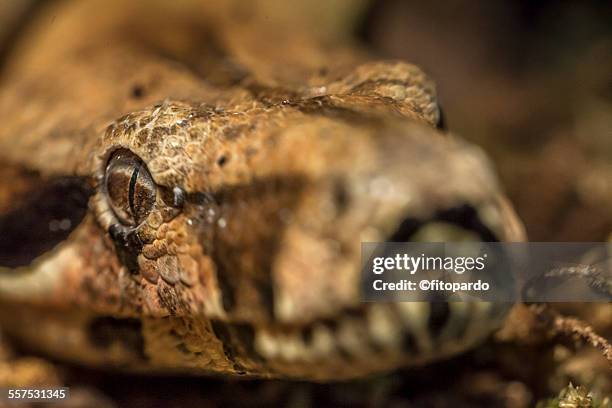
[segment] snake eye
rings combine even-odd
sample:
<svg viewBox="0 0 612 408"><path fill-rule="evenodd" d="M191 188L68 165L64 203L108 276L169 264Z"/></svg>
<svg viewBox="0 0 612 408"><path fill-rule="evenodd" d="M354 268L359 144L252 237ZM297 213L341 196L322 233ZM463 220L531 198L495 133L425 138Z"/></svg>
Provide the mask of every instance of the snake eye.
<svg viewBox="0 0 612 408"><path fill-rule="evenodd" d="M137 226L146 218L152 209L156 199L156 186L146 166L139 157L127 150L122 149L113 153L107 165L104 182L106 192L111 208L121 223L130 226Z"/></svg>

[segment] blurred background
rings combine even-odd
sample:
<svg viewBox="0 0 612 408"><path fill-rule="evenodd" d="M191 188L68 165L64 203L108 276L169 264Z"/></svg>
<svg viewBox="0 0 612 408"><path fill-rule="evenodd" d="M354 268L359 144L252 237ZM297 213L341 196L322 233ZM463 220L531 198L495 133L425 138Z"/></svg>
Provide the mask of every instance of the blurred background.
<svg viewBox="0 0 612 408"><path fill-rule="evenodd" d="M368 1L262 1L256 4L230 1L213 1L213 5L231 3L231 10L262 15L262 24L278 19L297 21L331 41L342 37L368 48L376 57L403 59L421 66L437 83L439 97L449 130L482 146L493 158L505 188L526 227L531 241L612 241L612 3L603 1L528 1L451 0L440 2L388 0ZM497 335L497 340L469 354L428 367L350 383L323 385L274 381L250 381L230 382L220 379L141 377L64 367L64 380L83 396L83 402L93 394L103 406L165 406L278 405L297 407L336 405L375 406L495 406L524 407L553 396L570 382L583 385L600 398L612 394L611 370L598 351L589 347L577 348L571 340L544 336L535 340L518 334L523 316L519 316L513 327ZM14 40L43 2L0 0L0 59L10 58ZM603 337L612 338L612 310L610 304L596 305L559 305L560 310L585 318Z"/></svg>
<svg viewBox="0 0 612 408"><path fill-rule="evenodd" d="M383 56L403 58L423 67L437 81L439 97L451 130L483 146L494 158L511 199L525 223L531 241L598 241L606 239L612 228L612 7L609 2L541 1L522 1L504 2L449 0L442 5L430 2L384 0L372 3L359 32L360 37Z"/></svg>

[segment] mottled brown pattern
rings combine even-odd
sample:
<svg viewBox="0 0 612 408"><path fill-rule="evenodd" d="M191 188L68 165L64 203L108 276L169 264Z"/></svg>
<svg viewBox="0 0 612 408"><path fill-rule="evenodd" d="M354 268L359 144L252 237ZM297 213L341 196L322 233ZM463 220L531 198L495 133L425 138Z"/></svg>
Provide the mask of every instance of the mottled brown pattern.
<svg viewBox="0 0 612 408"><path fill-rule="evenodd" d="M452 304L442 312L425 303L361 304L359 297L360 241L385 241L407 217L426 221L440 211L468 205L498 240L523 240L523 229L499 189L489 163L479 149L436 129L440 118L433 84L418 67L402 62L370 62L361 50L345 46L330 49L312 39L300 44L307 61L289 54L259 54L241 28L219 29L209 51L198 39L199 29L177 23L197 53L186 56L154 35L145 40L124 28L150 24L148 12L135 6L110 7L104 15L88 14L89 4L55 5L58 18L53 25L34 25L6 70L0 95L0 157L42 175L80 175L97 186L85 219L63 243L16 274L0 275L0 325L19 339L51 355L85 363L147 369L332 380L358 376L438 359L471 348L502 322L487 304L466 305ZM157 187L155 202L138 227L124 225L111 209L103 181L108 161L118 149L127 149L143 161ZM92 343L91 328L99 321L141 321L143 350L134 350L133 341ZM221 77L223 64L205 64L194 71L193 56L229 58L242 74L234 81L209 80ZM445 324L459 326L448 339L437 336ZM69 348L62 333L73 333ZM33 330L43 320L46 330ZM291 50L282 40L278 49Z"/></svg>

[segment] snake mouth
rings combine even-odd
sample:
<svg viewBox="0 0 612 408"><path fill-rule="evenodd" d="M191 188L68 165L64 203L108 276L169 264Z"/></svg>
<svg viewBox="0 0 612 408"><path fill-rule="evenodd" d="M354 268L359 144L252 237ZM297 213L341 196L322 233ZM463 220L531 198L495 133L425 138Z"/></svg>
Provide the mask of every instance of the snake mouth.
<svg viewBox="0 0 612 408"><path fill-rule="evenodd" d="M329 380L328 375L335 379L350 379L374 372L383 372L403 364L422 364L461 352L482 339L493 329L498 326L500 316L505 315L508 306L489 303L454 303L401 302L397 303L370 303L357 308L345 309L333 319L319 319L303 326L255 327L237 323L217 322L213 325L215 335L222 340L227 353L241 371L258 375L289 373L291 377ZM263 361L266 370L260 373Z"/></svg>
<svg viewBox="0 0 612 408"><path fill-rule="evenodd" d="M425 220L412 217L404 218L399 224L397 228L389 237L386 242L445 242L468 241L497 242L500 241L495 234L486 224L479 215L478 211L473 206L466 204L438 211L430 218Z"/></svg>

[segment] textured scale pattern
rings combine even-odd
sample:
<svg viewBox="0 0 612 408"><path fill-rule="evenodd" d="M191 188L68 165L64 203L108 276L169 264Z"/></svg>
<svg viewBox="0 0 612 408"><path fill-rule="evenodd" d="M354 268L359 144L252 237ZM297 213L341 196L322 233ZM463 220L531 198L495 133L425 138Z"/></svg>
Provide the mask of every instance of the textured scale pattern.
<svg viewBox="0 0 612 408"><path fill-rule="evenodd" d="M443 358L476 345L500 325L509 306L480 303L361 303L359 293L360 242L388 240L405 220L426 224L442 211L467 208L496 240L523 241L523 228L502 194L488 160L479 149L436 129L441 119L433 84L417 66L397 61L373 62L362 52L346 45L331 50L312 40L308 62L284 54L260 56L239 28L220 29L209 42L198 41L198 29L191 34L195 54L224 63L198 65L170 49L154 35L146 41L123 30L126 20L132 26L152 23L145 10L128 6L118 15L102 16L88 28L79 20L89 5L57 6L58 21L52 26L34 26L9 66L0 95L0 154L15 182L28 192L63 176L81 180L80 190L91 195L78 222L68 224L69 235L18 269L0 264L0 327L29 346L59 358L95 365L110 365L140 369L334 380L355 377ZM105 177L114 154L126 150L142 161L142 171L155 183L155 200L136 225L127 225L110 205ZM1 187L0 217L6 216L9 200L24 193ZM75 24L84 32L50 49L46 42L65 38ZM227 79L227 65L241 77ZM278 49L292 49L279 39Z"/></svg>

